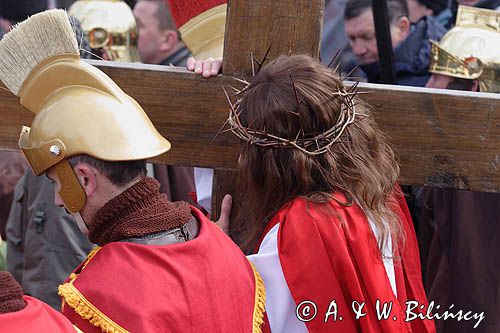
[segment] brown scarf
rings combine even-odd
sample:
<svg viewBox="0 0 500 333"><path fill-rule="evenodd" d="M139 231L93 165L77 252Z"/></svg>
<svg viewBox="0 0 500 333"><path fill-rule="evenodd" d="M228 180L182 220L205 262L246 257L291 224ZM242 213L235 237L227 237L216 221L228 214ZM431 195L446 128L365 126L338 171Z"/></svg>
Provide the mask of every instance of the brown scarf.
<svg viewBox="0 0 500 333"><path fill-rule="evenodd" d="M26 303L23 298L23 291L22 287L18 284L10 273L6 271L0 271L0 314L20 311L26 307Z"/></svg>
<svg viewBox="0 0 500 333"><path fill-rule="evenodd" d="M97 212L89 228L89 237L90 241L101 246L108 243L122 240L133 237L139 237L154 233L166 231L184 225L191 217L191 210L189 204L185 202L179 202L173 203L168 201L165 196L159 193L160 184L154 179L149 177L141 180L125 191L109 201L101 208Z"/></svg>

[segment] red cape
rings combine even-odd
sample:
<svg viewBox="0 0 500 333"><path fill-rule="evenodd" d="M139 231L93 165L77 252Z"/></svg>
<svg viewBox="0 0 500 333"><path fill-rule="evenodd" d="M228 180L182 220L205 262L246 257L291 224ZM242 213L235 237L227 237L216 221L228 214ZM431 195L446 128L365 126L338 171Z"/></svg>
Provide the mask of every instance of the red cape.
<svg viewBox="0 0 500 333"><path fill-rule="evenodd" d="M198 237L188 242L161 246L145 245L121 242L109 243L96 252L72 274L67 282L59 288L64 301L62 311L77 327L86 332L125 332L252 332L262 313L259 309L256 299L264 295L261 284L251 265L237 246L215 225L196 209L192 208L193 213L200 223L200 232Z"/></svg>
<svg viewBox="0 0 500 333"><path fill-rule="evenodd" d="M409 332L420 333L435 332L434 321L417 319L405 323L406 311L406 301L416 300L427 309L428 304L422 283L418 247L410 215L403 197L395 211L400 217L406 233L406 242L403 249L400 245L397 252L401 259L394 258L394 265L398 298L394 295L378 249L375 238L364 213L357 204L346 207L333 200L323 206L307 203L305 199L299 198L286 205L276 214L267 227L265 234L279 222L278 243L279 257L286 281L296 305L306 300L314 302L317 306L317 316L312 320L305 323L309 332L375 332L392 333ZM376 300L394 304L388 320L379 320L375 310ZM363 311L366 315L356 321L352 307L352 301L366 302ZM337 320L333 322L333 314L325 324L325 316L332 300L336 301L338 312ZM342 194L336 194L336 198L344 202L345 198ZM267 323L262 327L269 331ZM339 219L333 218L336 213Z"/></svg>
<svg viewBox="0 0 500 333"><path fill-rule="evenodd" d="M59 313L43 302L29 296L24 296L27 305L23 310L15 312L0 314L0 331L13 333L20 332L44 332L59 333L76 332L76 330L69 320Z"/></svg>

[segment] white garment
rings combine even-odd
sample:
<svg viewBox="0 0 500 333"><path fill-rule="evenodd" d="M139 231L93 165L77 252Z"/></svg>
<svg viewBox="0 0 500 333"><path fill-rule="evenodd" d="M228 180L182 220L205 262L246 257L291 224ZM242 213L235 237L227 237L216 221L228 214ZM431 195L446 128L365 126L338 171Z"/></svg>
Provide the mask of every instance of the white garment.
<svg viewBox="0 0 500 333"><path fill-rule="evenodd" d="M281 266L279 258L277 237L280 224L276 224L265 236L257 254L248 256L248 258L255 266L262 278L266 289L266 311L272 333L284 332L297 333L308 332L304 323L298 320L295 315L295 311L296 305L286 282Z"/></svg>
<svg viewBox="0 0 500 333"><path fill-rule="evenodd" d="M248 258L255 266L262 278L266 289L266 310L271 330L274 333L284 332L297 333L307 333L308 331L305 324L297 319L296 314L296 304L287 285L280 262L278 250L278 233L280 224L277 224L266 234L260 246L257 254L249 255ZM394 267L392 257L392 242L390 236L383 252L384 256L384 266L394 294L397 295ZM373 222L369 219L370 225L374 234L378 240L379 235L379 231Z"/></svg>
<svg viewBox="0 0 500 333"><path fill-rule="evenodd" d="M202 206L207 212L211 213L211 202L213 179L213 169L195 167L194 170L195 184L197 200L198 204Z"/></svg>

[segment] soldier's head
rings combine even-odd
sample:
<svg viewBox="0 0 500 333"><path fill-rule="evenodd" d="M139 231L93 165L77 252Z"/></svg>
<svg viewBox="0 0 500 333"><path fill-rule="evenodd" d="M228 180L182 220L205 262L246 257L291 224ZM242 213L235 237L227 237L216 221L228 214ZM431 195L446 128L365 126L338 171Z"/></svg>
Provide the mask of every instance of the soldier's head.
<svg viewBox="0 0 500 333"><path fill-rule="evenodd" d="M35 114L31 127L23 127L19 140L19 144L34 173L39 176L45 174L56 183L55 203L71 212L83 230L88 226L97 210L107 202L145 176L145 160L170 150L170 143L160 135L139 104L131 97L123 92L111 79L98 69L80 60L77 43L67 13L61 10L51 10L31 17L9 33L0 42L0 77L9 90L20 97L20 104ZM10 49L17 49L18 53L11 53ZM34 35L32 29L38 30Z"/></svg>
<svg viewBox="0 0 500 333"><path fill-rule="evenodd" d="M142 179L146 176L146 160L126 161L106 161L92 157L88 155L78 155L68 158L69 164L85 195L85 203L80 212L83 219L88 226L91 223L96 213L104 204ZM56 205L65 208L69 210L61 193L64 193L63 185L58 173L56 166L47 169L45 174L53 183L55 187L55 196L54 200Z"/></svg>
<svg viewBox="0 0 500 333"><path fill-rule="evenodd" d="M83 32L83 36L79 36L78 41L84 36L88 41L93 53L106 60L115 61L132 62L136 62L140 61L139 53L137 49L138 29L131 8L124 2L120 0L80 0L73 3L68 11L70 15L76 18L81 24Z"/></svg>
<svg viewBox="0 0 500 333"><path fill-rule="evenodd" d="M432 75L426 86L432 88L491 92L500 93L500 88L500 64L497 59L500 52L500 30L497 23L500 18L500 14L495 11L462 6L458 9L456 25L439 42L431 41L431 59L429 71Z"/></svg>
<svg viewBox="0 0 500 333"><path fill-rule="evenodd" d="M143 62L151 64L158 64L177 51L182 44L179 33L176 26L169 9L168 5L165 0L139 0L134 7L133 12L137 22L139 30L138 48Z"/></svg>
<svg viewBox="0 0 500 333"><path fill-rule="evenodd" d="M367 64L372 63L378 60L378 54L374 20L372 9L372 0L348 0L344 14L346 34L353 52L357 57L361 64ZM387 3L390 26L390 31L393 49L395 48L409 36L411 23L410 22L406 0L388 0Z"/></svg>

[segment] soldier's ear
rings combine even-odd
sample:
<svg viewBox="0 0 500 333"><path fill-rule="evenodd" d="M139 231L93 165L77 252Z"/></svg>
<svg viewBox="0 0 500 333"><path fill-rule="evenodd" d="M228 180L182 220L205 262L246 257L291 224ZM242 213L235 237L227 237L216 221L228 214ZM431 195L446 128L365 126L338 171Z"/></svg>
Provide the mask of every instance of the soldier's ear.
<svg viewBox="0 0 500 333"><path fill-rule="evenodd" d="M79 163L73 168L75 173L75 174L81 185L84 190L87 197L91 196L95 193L97 186L97 176L98 178L97 172L93 167L85 163Z"/></svg>

